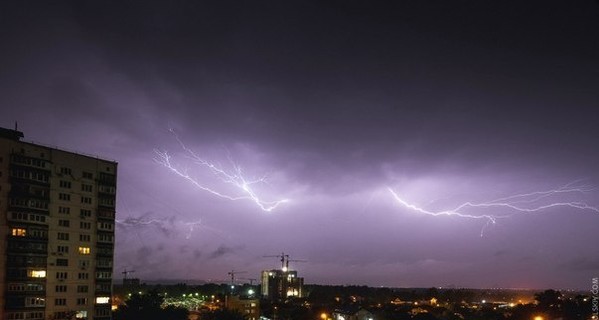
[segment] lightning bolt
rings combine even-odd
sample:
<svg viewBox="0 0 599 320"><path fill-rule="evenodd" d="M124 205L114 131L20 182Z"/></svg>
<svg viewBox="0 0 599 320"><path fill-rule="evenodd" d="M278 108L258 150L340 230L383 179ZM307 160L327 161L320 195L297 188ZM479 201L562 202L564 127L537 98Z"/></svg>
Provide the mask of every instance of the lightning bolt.
<svg viewBox="0 0 599 320"><path fill-rule="evenodd" d="M119 226L127 227L148 226L153 225L165 231L170 229L174 224L173 219L150 219L136 218L130 217L123 220L114 219ZM194 222L183 222L182 225L188 229L185 237L187 240L190 239L195 227L200 226L204 227L202 224L201 220Z"/></svg>
<svg viewBox="0 0 599 320"><path fill-rule="evenodd" d="M186 169L182 169L172 163L172 156L165 151L154 150L156 156L154 159L155 162L165 167L175 174L185 179L201 190L208 192L218 197L234 201L241 200L249 200L253 202L263 211L270 212L277 208L280 205L289 201L289 199L285 199L274 201L267 201L260 198L254 189L254 185L259 184L267 183L267 177L264 176L258 179L248 180L244 175L242 168L238 165L234 163L230 157L228 157L232 166L232 170L226 170L220 166L204 159L198 155L181 141L173 129L169 130L175 137L181 147L185 152L187 156L195 164L207 170L222 182L226 184L232 185L240 191L242 195L233 195L227 194L212 188L202 183L197 179L191 176Z"/></svg>
<svg viewBox="0 0 599 320"><path fill-rule="evenodd" d="M512 195L481 203L465 202L450 210L438 211L432 211L419 207L404 200L390 187L388 189L396 201L407 208L420 213L433 216L456 216L461 218L474 219L481 219L486 221L481 231L481 237L484 236L484 231L488 226L496 223L498 219L511 217L517 214L523 214L539 212L556 207L568 207L583 210L587 210L599 213L599 208L587 204L583 202L567 202L563 201L540 204L538 202L542 200L551 200L551 197L562 194L574 194L589 193L595 189L589 186L576 186L579 180L567 184L559 188L545 191L538 191L527 193ZM463 212L469 208L481 208L485 209L494 208L501 208L509 210L509 213L500 215L490 214L481 214L477 215Z"/></svg>

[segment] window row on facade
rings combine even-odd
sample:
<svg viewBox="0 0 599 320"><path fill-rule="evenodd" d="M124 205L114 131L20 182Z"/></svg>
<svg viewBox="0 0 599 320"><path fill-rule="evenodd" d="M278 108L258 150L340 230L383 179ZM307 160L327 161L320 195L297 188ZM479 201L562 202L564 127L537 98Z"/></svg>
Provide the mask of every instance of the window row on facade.
<svg viewBox="0 0 599 320"><path fill-rule="evenodd" d="M29 311L25 312L11 312L7 313L7 320L44 320L45 316L44 312L37 311L31 312L33 311Z"/></svg>
<svg viewBox="0 0 599 320"><path fill-rule="evenodd" d="M46 200L30 198L15 198L11 197L9 200L9 206L14 207L26 208L47 211L49 206L49 202Z"/></svg>
<svg viewBox="0 0 599 320"><path fill-rule="evenodd" d="M13 220L24 221L32 223L37 223L46 224L47 220L48 217L46 215L40 214L21 212L14 212L13 210L9 216L9 220Z"/></svg>
<svg viewBox="0 0 599 320"><path fill-rule="evenodd" d="M33 181L36 182L40 182L45 184L49 183L50 173L49 171L25 168L13 167L10 172L10 176L13 178Z"/></svg>

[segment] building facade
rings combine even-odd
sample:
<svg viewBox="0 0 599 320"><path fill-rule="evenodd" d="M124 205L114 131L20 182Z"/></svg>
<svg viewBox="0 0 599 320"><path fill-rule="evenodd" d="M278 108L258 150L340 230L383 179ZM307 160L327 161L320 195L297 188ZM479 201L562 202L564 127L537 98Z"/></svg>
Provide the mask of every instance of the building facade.
<svg viewBox="0 0 599 320"><path fill-rule="evenodd" d="M235 295L230 295L226 297L225 306L228 310L232 310L238 312L243 315L245 319L250 320L258 320L260 316L260 300L252 297Z"/></svg>
<svg viewBox="0 0 599 320"><path fill-rule="evenodd" d="M3 320L26 319L32 320L69 319L111 320L111 302L113 265L117 163L88 156L22 141L23 134L19 131L0 128L0 256L4 258L0 264L0 308Z"/></svg>

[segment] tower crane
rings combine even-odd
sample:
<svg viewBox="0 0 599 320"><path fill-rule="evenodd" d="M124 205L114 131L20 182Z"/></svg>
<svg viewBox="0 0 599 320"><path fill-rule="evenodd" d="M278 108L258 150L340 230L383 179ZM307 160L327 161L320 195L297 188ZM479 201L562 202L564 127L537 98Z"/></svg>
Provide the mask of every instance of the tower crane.
<svg viewBox="0 0 599 320"><path fill-rule="evenodd" d="M247 273L245 272L247 271L238 271L230 270L232 271L228 272L228 276L229 274L231 278L231 286L234 286L235 276L237 274Z"/></svg>
<svg viewBox="0 0 599 320"><path fill-rule="evenodd" d="M126 277L130 274L135 272L135 270L127 270L126 267L122 273L124 276L124 280L125 280L129 279Z"/></svg>
<svg viewBox="0 0 599 320"><path fill-rule="evenodd" d="M307 262L307 260L291 259L290 260L290 255L283 252L279 255L273 255L263 256L266 257L275 257L280 258L280 259L282 265L281 269L285 272L289 270L289 263L290 261L295 262Z"/></svg>
<svg viewBox="0 0 599 320"><path fill-rule="evenodd" d="M286 260L289 259L289 255L283 252L279 255L272 255L262 256L265 257L270 258L275 257L280 258L280 259L282 266L283 271L286 271L285 264L286 266Z"/></svg>
<svg viewBox="0 0 599 320"><path fill-rule="evenodd" d="M301 263L308 262L307 260L299 259L287 259L286 262L286 270L289 270L289 264L290 260L292 262L299 262Z"/></svg>
<svg viewBox="0 0 599 320"><path fill-rule="evenodd" d="M238 278L241 280L246 280L250 282L250 286L252 286L254 281L258 281L257 280L256 278Z"/></svg>

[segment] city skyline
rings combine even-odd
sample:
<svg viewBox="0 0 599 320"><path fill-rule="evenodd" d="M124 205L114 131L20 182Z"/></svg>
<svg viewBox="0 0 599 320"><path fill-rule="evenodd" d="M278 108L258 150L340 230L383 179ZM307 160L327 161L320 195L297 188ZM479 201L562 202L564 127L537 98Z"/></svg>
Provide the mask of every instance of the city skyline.
<svg viewBox="0 0 599 320"><path fill-rule="evenodd" d="M336 1L279 3L193 2L128 4L102 2L46 4L9 2L0 4L0 63L0 127L12 128L16 121L26 140L117 160L119 169L114 279L126 268L143 280L168 279L226 280L228 271L235 270L257 275L278 265L278 259L263 257L284 252L305 262L290 263L308 283L408 287L588 288L599 267L599 248L593 245L599 222L598 122L599 4L595 1L488 2L382 2Z"/></svg>

